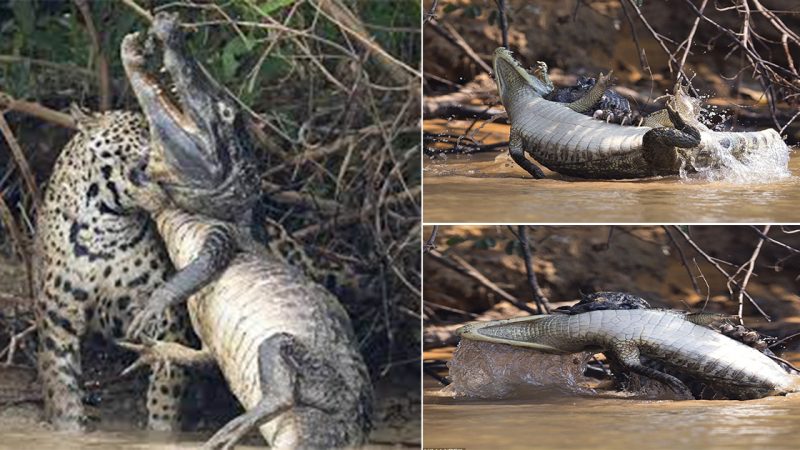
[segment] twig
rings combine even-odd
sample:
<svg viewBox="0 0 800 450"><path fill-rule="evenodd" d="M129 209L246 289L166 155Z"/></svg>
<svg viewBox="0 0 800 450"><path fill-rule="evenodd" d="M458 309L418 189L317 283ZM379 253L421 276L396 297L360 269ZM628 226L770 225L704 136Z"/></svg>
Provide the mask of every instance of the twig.
<svg viewBox="0 0 800 450"><path fill-rule="evenodd" d="M786 244L776 240L770 237L764 232L755 227L756 226L751 225L750 228L754 230L762 239L765 239L775 244L788 250L793 253L800 253L800 250L797 249Z"/></svg>
<svg viewBox="0 0 800 450"><path fill-rule="evenodd" d="M800 337L800 332L797 332L783 338L769 345L769 348L773 348L786 342L795 338Z"/></svg>
<svg viewBox="0 0 800 450"><path fill-rule="evenodd" d="M637 49L637 54L639 58L641 68L651 74L651 82L652 80L652 75L648 62L647 62L645 53L643 48L641 47L638 35L633 21L625 5L625 1L621 1L620 4L622 8L624 14L631 30L635 45ZM576 6L576 12L577 10L577 4ZM580 3L578 1L578 6Z"/></svg>
<svg viewBox="0 0 800 450"><path fill-rule="evenodd" d="M526 225L518 225L518 239L522 248L528 283L531 289L534 300L537 306L537 314L545 313L549 314L551 309L549 301L542 291L538 283L534 270L532 253L528 238Z"/></svg>
<svg viewBox="0 0 800 450"><path fill-rule="evenodd" d="M706 287L706 297L704 301L703 306L701 310L703 312L705 311L709 301L710 301L710 286L707 279L704 275L700 267L695 258L691 258L699 274L698 278L702 279Z"/></svg>
<svg viewBox="0 0 800 450"><path fill-rule="evenodd" d="M757 303L740 285L737 281L733 280L728 272L720 266L716 259L710 256L697 245L691 237L678 226L674 226L674 229L678 231L690 245L722 274L736 287L740 289L740 291L750 302L765 319L769 322L771 322L771 318L763 310ZM733 293L729 286L729 292L733 298Z"/></svg>
<svg viewBox="0 0 800 450"><path fill-rule="evenodd" d="M430 237L429 238L426 242L423 248L423 251L427 253L431 250L436 248L435 242L439 226L437 225L433 225Z"/></svg>
<svg viewBox="0 0 800 450"><path fill-rule="evenodd" d="M10 236L13 247L20 256L24 258L28 254L28 250L26 240L17 225L11 210L5 200L1 191L0 194L0 220Z"/></svg>
<svg viewBox="0 0 800 450"><path fill-rule="evenodd" d="M99 82L100 111L108 111L111 107L111 95L109 71L108 63L103 51L101 40L95 27L90 8L87 0L74 0L74 2L81 13L83 17L85 25L89 34L97 63L98 78Z"/></svg>
<svg viewBox="0 0 800 450"><path fill-rule="evenodd" d="M312 194L288 190L279 185L262 180L262 189L267 192L272 200L281 203L297 205L316 206L328 214L332 214L342 210L343 206L336 201L317 197Z"/></svg>
<svg viewBox="0 0 800 450"><path fill-rule="evenodd" d="M45 60L14 55L0 55L0 63L15 64L30 64L66 72L73 72L92 79L96 78L97 74L91 70L71 64L57 63Z"/></svg>
<svg viewBox="0 0 800 450"><path fill-rule="evenodd" d="M19 169L33 202L34 207L38 212L40 203L40 194L30 167L21 148L4 116L4 114L0 113L0 132L4 137L10 149L14 159Z"/></svg>
<svg viewBox="0 0 800 450"><path fill-rule="evenodd" d="M445 257L437 250L431 249L427 254L445 266L476 281L505 300L507 300L518 308L531 314L537 314L534 310L519 300L509 293L498 286L483 275L474 267L461 258L456 255L450 255L450 258Z"/></svg>
<svg viewBox="0 0 800 450"><path fill-rule="evenodd" d="M770 225L765 225L758 242L749 260L746 264L748 267L738 292L738 305L739 303L738 313L740 324L743 325L743 293L753 272L756 260L760 252L766 236L770 230Z"/></svg>
<svg viewBox="0 0 800 450"><path fill-rule="evenodd" d="M776 361L780 363L783 363L796 372L800 372L800 369L787 360L777 356L777 355L772 354L768 354L767 356Z"/></svg>
<svg viewBox="0 0 800 450"><path fill-rule="evenodd" d="M153 22L154 18L152 14L137 4L135 0L121 0L119 1L130 8L140 16L142 17L149 23Z"/></svg>
<svg viewBox="0 0 800 450"><path fill-rule="evenodd" d="M799 115L800 117L800 110L798 110L784 126L779 130L779 134L782 135L783 133L791 124Z"/></svg>
<svg viewBox="0 0 800 450"><path fill-rule="evenodd" d="M689 266L684 253L681 247L677 243L670 231L668 226L662 226L672 244L678 252L681 260L686 270L692 284L693 288L698 295L702 294L700 293L699 287L691 270Z"/></svg>
<svg viewBox="0 0 800 450"><path fill-rule="evenodd" d="M433 0L432 5L430 9L425 15L425 17L423 21L423 24L431 20L436 18L436 16L435 12L437 8L438 2L438 0Z"/></svg>
<svg viewBox="0 0 800 450"><path fill-rule="evenodd" d="M672 63L678 65L678 61L675 58L672 52L670 52L660 34L655 31L650 24L644 17L638 5L632 0L623 0L627 1L637 14L639 18L648 30L653 38L657 41L669 58L670 61L669 68L672 74ZM679 66L678 68L678 72L685 80L689 80L689 78ZM699 96L699 94L690 83L689 89L695 96Z"/></svg>
<svg viewBox="0 0 800 450"><path fill-rule="evenodd" d="M453 26L446 23L439 23L436 19L432 19L426 24L438 34L445 38L449 42L463 51L465 55L473 61L487 73L491 73L492 71L491 67L485 62L476 53L456 30Z"/></svg>
<svg viewBox="0 0 800 450"><path fill-rule="evenodd" d="M77 129L77 125L75 120L72 116L46 107L38 103L24 101L13 98L10 94L0 91L0 111L12 111L33 116L46 121L66 128Z"/></svg>
<svg viewBox="0 0 800 450"><path fill-rule="evenodd" d="M679 70L682 70L686 60L690 51L694 36L697 29L700 21L700 17L697 17L694 22L693 26L686 40L686 48L680 62L679 66ZM700 7L700 13L702 14L706 6L708 0L703 0L703 1Z"/></svg>
<svg viewBox="0 0 800 450"><path fill-rule="evenodd" d="M13 335L10 338L9 344L0 352L0 359L3 355L7 355L5 364L3 365L10 366L13 364L13 358L15 354L18 343L37 328L35 324L31 325L21 332Z"/></svg>
<svg viewBox="0 0 800 450"><path fill-rule="evenodd" d="M502 46L507 49L509 48L508 35L508 26L506 14L506 7L505 0L495 0L499 16L499 22L501 31L502 41Z"/></svg>
<svg viewBox="0 0 800 450"><path fill-rule="evenodd" d="M386 72L397 82L406 85L414 84L413 80L421 78L420 72L392 56L370 38L362 22L342 3L337 0L318 0L314 3L325 16L346 32L357 39L366 48L375 53L377 62L381 64ZM402 71L396 70L399 67Z"/></svg>
<svg viewBox="0 0 800 450"><path fill-rule="evenodd" d="M339 228L360 222L379 205L370 203L358 211L339 216L335 216L328 222L310 225L297 231L292 234L295 239L304 239L314 235L327 228L339 227ZM418 185L408 191L386 197L382 205L388 207L406 201L410 198L415 199L421 195L421 189Z"/></svg>

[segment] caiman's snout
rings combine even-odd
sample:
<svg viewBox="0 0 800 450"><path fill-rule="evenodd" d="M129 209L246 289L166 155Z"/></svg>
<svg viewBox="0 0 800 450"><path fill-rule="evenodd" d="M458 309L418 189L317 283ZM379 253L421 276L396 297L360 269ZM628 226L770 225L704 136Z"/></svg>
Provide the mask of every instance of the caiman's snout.
<svg viewBox="0 0 800 450"><path fill-rule="evenodd" d="M123 39L121 54L126 73L149 124L152 144L145 177L161 186L169 198L182 209L224 219L230 219L250 207L257 196L259 185L252 160L252 148L247 131L234 101L204 70L188 53L185 39L176 14L161 13L156 16L146 42L137 32ZM163 73L171 78L173 89L166 88L156 76L146 70L146 58L155 58L157 43L163 51Z"/></svg>
<svg viewBox="0 0 800 450"><path fill-rule="evenodd" d="M539 61L533 69L533 74L527 71L513 56L511 51L503 47L499 47L494 51L493 60L493 66L494 78L498 88L498 93L505 105L507 101L506 96L521 91L531 91L534 95L541 96L545 95L550 92L553 88L548 79L541 74L547 74L547 65L543 62Z"/></svg>
<svg viewBox="0 0 800 450"><path fill-rule="evenodd" d="M529 348L548 353L560 353L562 351L545 342L541 342L542 329L535 323L549 315L537 315L532 316L485 322L472 322L458 329L456 333L460 338Z"/></svg>

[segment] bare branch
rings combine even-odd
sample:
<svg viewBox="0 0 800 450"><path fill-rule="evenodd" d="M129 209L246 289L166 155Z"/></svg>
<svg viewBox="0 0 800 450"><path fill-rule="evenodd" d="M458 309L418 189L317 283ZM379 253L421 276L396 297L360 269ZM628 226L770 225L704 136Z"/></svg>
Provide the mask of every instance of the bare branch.
<svg viewBox="0 0 800 450"><path fill-rule="evenodd" d="M529 242L526 225L520 225L518 228L518 237L523 253L528 283L531 289L534 301L537 306L537 314L545 313L549 314L551 310L549 301L542 291L539 285L534 271L532 251Z"/></svg>

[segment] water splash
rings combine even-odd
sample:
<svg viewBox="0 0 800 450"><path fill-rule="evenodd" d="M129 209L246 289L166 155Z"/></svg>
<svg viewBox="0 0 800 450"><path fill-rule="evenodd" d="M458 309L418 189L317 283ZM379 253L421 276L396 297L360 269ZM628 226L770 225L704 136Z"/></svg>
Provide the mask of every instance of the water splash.
<svg viewBox="0 0 800 450"><path fill-rule="evenodd" d="M499 344L465 339L461 341L448 365L452 383L442 390L442 394L455 397L464 397L493 399L510 397L522 391L553 390L576 394L589 394L595 391L587 387L590 381L584 374L588 360L593 356L590 352L568 355L555 355Z"/></svg>
<svg viewBox="0 0 800 450"><path fill-rule="evenodd" d="M791 173L788 167L790 149L781 141L772 145L764 146L741 155L735 155L731 148L726 148L716 143L707 147L702 152L689 155L683 154L680 178L687 181L724 181L738 184L755 183L770 183L790 177Z"/></svg>

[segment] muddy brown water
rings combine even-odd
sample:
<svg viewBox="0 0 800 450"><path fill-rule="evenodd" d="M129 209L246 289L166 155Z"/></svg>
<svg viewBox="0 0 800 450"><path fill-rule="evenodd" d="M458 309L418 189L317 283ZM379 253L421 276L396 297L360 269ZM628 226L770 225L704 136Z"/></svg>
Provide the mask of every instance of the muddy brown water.
<svg viewBox="0 0 800 450"><path fill-rule="evenodd" d="M546 170L547 179L534 180L511 160L507 151L431 158L426 157L423 165L424 219L425 223L587 223L713 223L800 222L800 211L794 206L800 203L800 160L793 149L789 162L790 176L770 177L763 182L709 181L669 177L641 180L595 181L571 179ZM508 126L490 123L474 136L486 144L508 140ZM458 134L462 129L458 123L426 120L425 131L438 132L446 130Z"/></svg>
<svg viewBox="0 0 800 450"><path fill-rule="evenodd" d="M83 449L114 450L119 449L138 450L196 449L202 446L212 433L175 433L147 431L128 427L116 430L99 430L83 434L50 430L47 425L39 421L39 410L32 406L13 406L6 408L0 408L0 449L45 449L62 450ZM237 445L236 449L267 449L255 436L250 445ZM381 449L398 448L398 446L372 444L364 448L369 449Z"/></svg>
<svg viewBox="0 0 800 450"><path fill-rule="evenodd" d="M424 416L424 447L479 449L595 449L767 449L797 448L797 438L800 431L800 394L746 401L648 401L583 397L543 394L535 399L478 401L437 397L433 394L440 389L433 381L426 381Z"/></svg>

